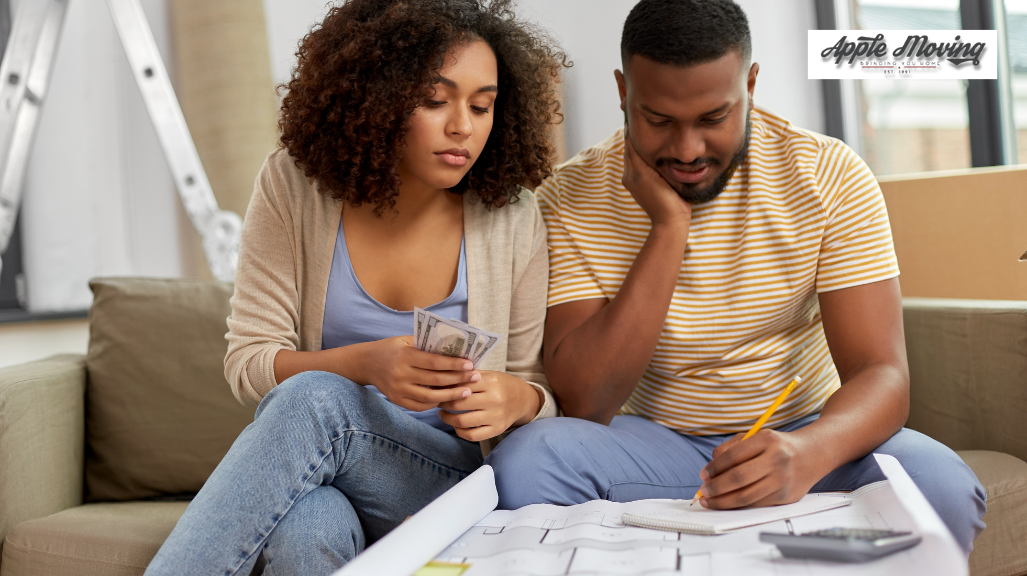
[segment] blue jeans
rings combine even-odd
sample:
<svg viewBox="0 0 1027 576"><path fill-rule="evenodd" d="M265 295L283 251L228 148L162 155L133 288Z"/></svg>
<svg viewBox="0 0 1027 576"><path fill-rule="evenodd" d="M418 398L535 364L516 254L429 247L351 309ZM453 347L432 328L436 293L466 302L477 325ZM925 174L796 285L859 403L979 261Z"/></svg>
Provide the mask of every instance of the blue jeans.
<svg viewBox="0 0 1027 576"><path fill-rule="evenodd" d="M250 574L258 560L264 565L264 575L328 575L480 466L483 460L479 445L434 428L414 418L389 401L336 374L308 371L287 380L267 394L257 409L254 422L246 428L196 496L146 571L146 575Z"/></svg>
<svg viewBox="0 0 1027 576"><path fill-rule="evenodd" d="M495 468L500 509L515 509L529 504L544 503L571 505L597 499L621 502L658 498L691 499L701 484L698 473L711 460L713 450L732 435L706 436L683 435L641 417L617 415L608 426L573 418L555 418L534 422L513 432L485 460ZM904 428L873 452L895 456L969 555L975 537L984 529L985 492L974 474L952 450L922 434ZM812 491L848 491L886 478L871 455L840 466L812 487ZM816 420L816 414L778 428L783 431L794 431Z"/></svg>

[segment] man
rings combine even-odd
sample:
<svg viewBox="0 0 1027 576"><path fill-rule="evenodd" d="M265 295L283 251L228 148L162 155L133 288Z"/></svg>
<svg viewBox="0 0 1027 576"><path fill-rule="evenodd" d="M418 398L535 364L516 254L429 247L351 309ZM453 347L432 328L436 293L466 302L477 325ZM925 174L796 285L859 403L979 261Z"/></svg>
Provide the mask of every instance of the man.
<svg viewBox="0 0 1027 576"><path fill-rule="evenodd" d="M750 63L751 43L746 16L732 0L642 0L629 14L622 36L622 71L615 72L626 128L561 166L537 193L549 231L551 273L544 350L545 370L566 417L537 422L513 432L487 460L496 468L502 508L545 502L568 505L594 499L690 498L701 487L701 506L718 509L791 503L810 491L850 490L884 478L870 452L895 455L968 553L984 525L985 493L971 470L948 448L903 426L908 414L908 378L897 267L885 205L874 177L863 161L840 141L797 128L752 104L759 64ZM796 375L803 380L759 433L741 443L742 435Z"/></svg>

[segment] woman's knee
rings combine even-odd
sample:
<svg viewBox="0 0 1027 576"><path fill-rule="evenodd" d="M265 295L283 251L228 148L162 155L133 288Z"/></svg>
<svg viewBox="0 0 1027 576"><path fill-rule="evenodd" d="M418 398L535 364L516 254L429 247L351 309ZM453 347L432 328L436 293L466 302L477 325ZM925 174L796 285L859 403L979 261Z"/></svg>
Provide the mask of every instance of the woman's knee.
<svg viewBox="0 0 1027 576"><path fill-rule="evenodd" d="M306 414L317 417L335 414L356 414L361 412L360 407L367 402L371 394L361 386L335 373L312 371L298 374L287 379L270 391L259 404L256 413L257 419L266 413L271 413L291 418Z"/></svg>
<svg viewBox="0 0 1027 576"><path fill-rule="evenodd" d="M266 565L264 572L265 576L300 574L330 574L362 551L365 546L365 537L356 511L343 493L331 485L318 487L298 500L273 529L264 546L263 554Z"/></svg>

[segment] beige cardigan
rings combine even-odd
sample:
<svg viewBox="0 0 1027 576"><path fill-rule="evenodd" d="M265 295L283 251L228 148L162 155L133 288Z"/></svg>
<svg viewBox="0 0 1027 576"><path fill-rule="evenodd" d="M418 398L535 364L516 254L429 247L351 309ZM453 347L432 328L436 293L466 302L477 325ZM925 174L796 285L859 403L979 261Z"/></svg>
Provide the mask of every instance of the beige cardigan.
<svg viewBox="0 0 1027 576"><path fill-rule="evenodd" d="M246 214L228 326L225 374L237 399L256 404L276 385L273 367L278 350L321 351L322 328L328 281L344 202L323 196L283 149L269 154L256 180L255 189ZM545 227L533 194L524 190L516 203L488 211L473 193L464 195L464 226L468 296L468 324L505 335L479 367L484 370L505 371L526 380L546 398L536 419L557 416L557 406L542 371L541 352L548 280L548 253ZM482 443L486 453L499 441Z"/></svg>

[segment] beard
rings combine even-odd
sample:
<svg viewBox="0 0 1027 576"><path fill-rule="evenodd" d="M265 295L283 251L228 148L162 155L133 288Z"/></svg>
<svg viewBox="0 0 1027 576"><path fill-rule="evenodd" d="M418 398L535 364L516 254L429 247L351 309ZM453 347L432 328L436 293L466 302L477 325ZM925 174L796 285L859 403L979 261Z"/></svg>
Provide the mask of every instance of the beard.
<svg viewBox="0 0 1027 576"><path fill-rule="evenodd" d="M751 129L750 113L746 113L745 130L743 141L719 176L709 185L700 188L698 184L684 183L670 183L681 198L692 205L700 205L710 202L720 195L740 165L746 159L750 141ZM722 162L714 158L703 157L687 164L683 163L673 158L659 158L654 165L658 168L669 165L694 171L707 166L715 167Z"/></svg>

